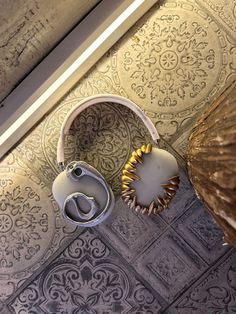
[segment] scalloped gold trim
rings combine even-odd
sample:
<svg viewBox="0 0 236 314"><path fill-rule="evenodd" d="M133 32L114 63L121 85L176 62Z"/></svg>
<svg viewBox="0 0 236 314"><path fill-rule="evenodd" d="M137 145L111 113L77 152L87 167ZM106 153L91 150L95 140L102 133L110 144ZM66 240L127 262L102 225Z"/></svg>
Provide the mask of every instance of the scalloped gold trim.
<svg viewBox="0 0 236 314"><path fill-rule="evenodd" d="M131 156L125 165L122 171L121 182L122 198L129 208L134 210L139 213L150 215L153 214L157 214L164 210L169 204L171 200L176 193L179 186L180 181L179 176L176 176L169 178L167 183L161 185L165 192L164 198L158 197L150 203L150 205L146 207L137 204L137 197L135 194L135 190L130 188L130 183L141 179L135 174L136 168L136 164L143 163L143 157L142 159L143 154L147 154L151 153L152 149L152 144L148 143L150 144L145 144L133 152Z"/></svg>

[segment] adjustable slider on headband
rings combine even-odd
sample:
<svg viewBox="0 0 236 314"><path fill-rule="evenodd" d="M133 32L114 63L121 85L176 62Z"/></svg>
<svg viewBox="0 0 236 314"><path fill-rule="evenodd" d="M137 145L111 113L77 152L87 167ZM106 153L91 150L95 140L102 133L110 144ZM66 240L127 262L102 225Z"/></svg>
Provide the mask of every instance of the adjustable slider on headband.
<svg viewBox="0 0 236 314"><path fill-rule="evenodd" d="M60 132L59 140L58 138L57 153L57 160L58 166L60 170L60 171L64 171L65 170L64 157L64 150L65 136L62 130Z"/></svg>

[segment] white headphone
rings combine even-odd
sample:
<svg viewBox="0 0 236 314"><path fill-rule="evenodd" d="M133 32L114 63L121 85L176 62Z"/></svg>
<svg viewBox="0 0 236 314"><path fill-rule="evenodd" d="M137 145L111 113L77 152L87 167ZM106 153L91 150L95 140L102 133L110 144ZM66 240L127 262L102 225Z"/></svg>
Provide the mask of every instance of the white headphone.
<svg viewBox="0 0 236 314"><path fill-rule="evenodd" d="M116 95L109 95L103 94L90 97L85 99L80 102L73 108L69 111L62 125L58 142L57 151L57 160L59 167L62 172L57 176L53 183L52 189L54 197L66 218L77 225L88 227L94 226L104 221L111 212L114 206L114 194L104 178L95 168L83 161L74 161L65 166L64 161L64 147L65 139L74 120L83 110L95 104L107 102L117 103L126 106L139 116L149 131L155 144L160 138L156 129L152 122L136 104L126 98ZM134 174L134 165L142 159L142 154L148 155L151 151L150 144L140 148L139 156L134 152L125 167L122 173L122 194L129 207L136 208L138 205L144 214L145 207L136 204L133 200L131 190L130 185L138 176ZM176 164L172 168L173 175L176 175L176 171L177 163L174 157L165 151L164 152L173 157ZM154 213L154 205L151 212ZM132 204L129 202L132 200Z"/></svg>

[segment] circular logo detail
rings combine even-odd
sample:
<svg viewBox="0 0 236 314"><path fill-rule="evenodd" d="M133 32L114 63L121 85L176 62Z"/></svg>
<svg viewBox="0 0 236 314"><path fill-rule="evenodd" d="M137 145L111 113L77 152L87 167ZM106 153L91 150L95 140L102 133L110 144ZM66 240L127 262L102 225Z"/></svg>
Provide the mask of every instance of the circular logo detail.
<svg viewBox="0 0 236 314"><path fill-rule="evenodd" d="M218 32L213 28L208 19L204 18L197 12L178 3L175 7L167 7L164 5L159 9L154 8L143 24L125 37L114 54L114 58L117 59L113 66L113 71L116 72L125 91L133 100L147 110L161 114L167 113L172 116L175 114L179 117L186 117L186 115L193 114L192 108L199 108L204 105L207 97L212 97L212 91L215 87L220 76L222 61L222 53L223 45ZM190 10L191 18L185 13Z"/></svg>

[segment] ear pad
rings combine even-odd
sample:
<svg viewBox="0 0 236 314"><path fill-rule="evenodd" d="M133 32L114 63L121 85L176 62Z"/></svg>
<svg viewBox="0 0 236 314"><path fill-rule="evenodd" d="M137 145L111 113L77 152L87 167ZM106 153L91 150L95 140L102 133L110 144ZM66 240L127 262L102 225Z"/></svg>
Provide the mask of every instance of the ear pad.
<svg viewBox="0 0 236 314"><path fill-rule="evenodd" d="M132 153L122 172L121 182L122 194L124 200L131 209L135 209L136 212L140 212L143 214L154 214L158 213L167 207L172 198L175 194L179 186L178 165L174 156L165 150L157 148L153 148L151 144L143 145L143 146Z"/></svg>
<svg viewBox="0 0 236 314"><path fill-rule="evenodd" d="M62 210L65 217L76 224L81 226L90 227L94 226L106 219L111 212L114 206L114 196L111 189L101 174L94 168L83 161L71 162L66 168L66 169L57 176L53 184L52 189L53 195L59 206Z"/></svg>

